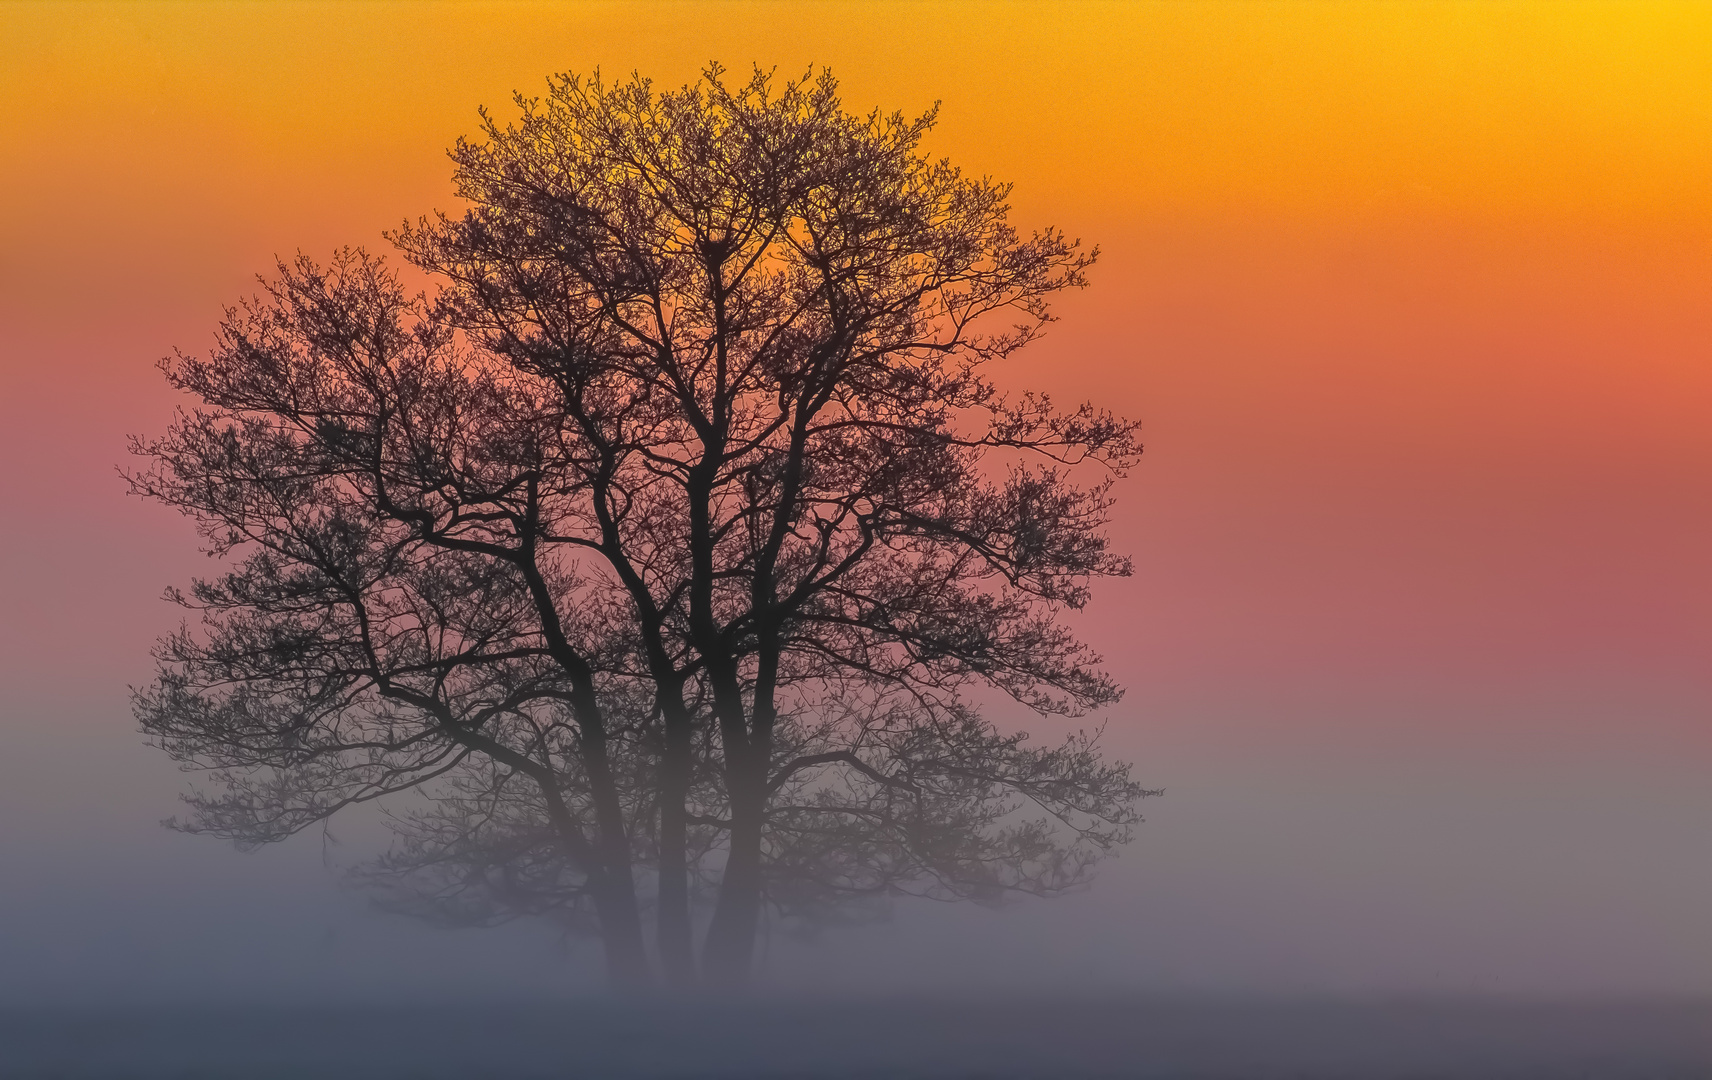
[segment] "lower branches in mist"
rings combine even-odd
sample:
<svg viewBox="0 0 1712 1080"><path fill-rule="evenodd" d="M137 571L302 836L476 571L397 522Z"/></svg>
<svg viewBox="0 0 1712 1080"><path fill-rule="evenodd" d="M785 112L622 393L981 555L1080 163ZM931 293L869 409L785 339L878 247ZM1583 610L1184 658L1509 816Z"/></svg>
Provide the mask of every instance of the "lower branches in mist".
<svg viewBox="0 0 1712 1080"><path fill-rule="evenodd" d="M1086 886L1098 864L1128 842L1148 790L1132 779L1130 765L1101 757L1096 733L1077 732L1055 746L1036 746L1025 732L1005 733L965 705L932 705L883 696L823 700L779 720L764 831L764 893L768 908L786 929L807 930L876 917L900 896L994 904L1016 895L1052 896ZM470 758L437 784L422 805L388 816L397 840L391 852L356 872L386 908L446 926L481 926L541 916L577 933L595 929L586 877L558 848L538 788L488 760ZM715 770L704 767L691 787L689 861L695 906L705 915L713 901L727 853L729 814ZM632 838L643 902L651 902L658 879L657 808L644 805L657 786L648 782L657 762L643 739L626 775L634 785L640 827ZM704 741L711 724L697 725Z"/></svg>

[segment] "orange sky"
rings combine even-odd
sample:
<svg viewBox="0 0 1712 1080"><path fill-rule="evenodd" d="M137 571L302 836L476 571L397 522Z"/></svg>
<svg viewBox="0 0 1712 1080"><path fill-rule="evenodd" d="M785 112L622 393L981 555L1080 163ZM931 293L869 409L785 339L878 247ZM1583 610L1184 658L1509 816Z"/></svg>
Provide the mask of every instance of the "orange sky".
<svg viewBox="0 0 1712 1080"><path fill-rule="evenodd" d="M246 194L320 202L304 185L337 175L344 186L422 198L440 194L436 148L467 129L474 103L502 104L512 89L534 90L550 69L643 70L668 83L684 80L711 56L740 67L755 59L790 71L818 62L839 70L853 104L911 108L945 100L944 148L972 167L1016 178L1040 205L1074 204L1098 218L1256 209L1339 218L1402 207L1491 216L1679 224L1711 213L1712 97L1707 94L1712 14L1703 4L1567 3L1211 4L806 3L613 5L312 4L7 5L0 88L9 105L3 129L24 184L126 161L145 174L174 161L201 174L189 187L225 187L218 210L238 209ZM130 176L136 198L183 190L185 176Z"/></svg>
<svg viewBox="0 0 1712 1080"><path fill-rule="evenodd" d="M450 201L445 146L553 70L634 70L680 84L705 63L832 66L852 107L944 108L934 145L968 170L1014 180L1020 224L1057 224L1104 249L1091 289L1062 303L1063 322L1006 377L1107 404L1147 423L1148 460L1120 490L1119 545L1137 555L1137 577L1101 588L1081 623L1131 689L1114 736L1167 787L1241 767L1256 746L1326 762L1348 754L1421 754L1468 764L1537 752L1626 754L1647 768L1712 758L1712 4L1697 3L839 3L741 4L0 4L0 507L0 680L11 702L49 700L75 675L122 718L122 684L144 676L148 642L176 619L155 597L202 566L184 525L125 498L112 474L127 432L160 431L175 403L150 365L173 346L202 349L219 314L279 252L323 255Z"/></svg>
<svg viewBox="0 0 1712 1080"><path fill-rule="evenodd" d="M560 69L642 70L678 83L705 61L834 66L854 107L945 105L935 145L969 169L1014 179L1023 224L1055 222L1105 248L1093 290L1067 300L1055 337L1017 364L1016 378L1101 397L1148 422L1153 457L1125 494L1130 547L1190 543L1184 557L1225 559L1191 587L1171 572L1118 587L1123 602L1163 605L1157 624L1132 628L1157 654L1223 655L1212 637L1255 634L1256 663L1282 648L1267 598L1373 621L1462 662L1551 666L1554 647L1587 662L1686 662L1707 644L1703 540L1712 388L1712 7L1699 4L1174 4L145 4L9 5L0 10L0 140L0 302L6 323L0 405L26 469L6 481L90 515L93 527L158 520L117 498L103 476L125 430L158 430L169 400L149 364L171 346L199 347L218 313L275 254L379 241L381 228L448 202L445 145L473 127L473 111ZM1386 650L1322 613L1290 638L1322 641L1322 665ZM1432 626L1428 611L1498 605L1509 642ZM1198 644L1192 624L1223 585L1250 576L1246 597ZM1099 622L1101 643L1127 668L1130 631ZM1600 613L1655 624L1621 636L1599 631Z"/></svg>

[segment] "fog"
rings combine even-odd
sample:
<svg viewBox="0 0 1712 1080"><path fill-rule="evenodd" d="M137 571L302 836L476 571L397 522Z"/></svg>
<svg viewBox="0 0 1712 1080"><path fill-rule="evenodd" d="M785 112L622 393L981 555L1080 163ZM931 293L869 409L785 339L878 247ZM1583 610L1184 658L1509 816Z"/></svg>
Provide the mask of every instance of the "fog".
<svg viewBox="0 0 1712 1080"><path fill-rule="evenodd" d="M906 1080L933 1077L1319 1077L1355 1080L1396 1077L1692 1077L1705 1075L1707 1009L1679 1005L1627 1006L1255 1003L1096 998L1018 1001L988 998L813 1001L752 997L739 1003L658 1001L648 1004L593 1000L551 1005L351 1009L206 1010L196 1013L144 1009L77 1015L29 1013L0 1017L13 1076L493 1077L825 1077Z"/></svg>
<svg viewBox="0 0 1712 1080"><path fill-rule="evenodd" d="M21 165L0 169L0 1076L1685 1076L1712 1075L1712 366L1712 244L1703 10L1510 5L1485 9L1409 5L1107 5L1083 21L1047 5L981 5L978 48L944 49L949 5L890 6L934 33L835 6L486 6L356 7L30 7L0 13L1 129ZM1134 837L1083 892L987 907L897 899L878 920L803 935L770 923L750 995L615 998L604 989L599 948L541 922L447 932L380 911L344 874L387 842L372 810L252 853L162 827L194 780L138 734L127 689L151 680L150 646L182 617L159 593L212 570L185 520L123 494L127 434L160 434L184 404L150 365L169 349L205 350L219 316L279 254L318 257L451 201L444 146L474 126L474 111L567 66L689 79L712 54L734 65L833 63L854 107L945 108L935 145L974 174L1016 179L1015 217L1102 245L1089 289L1064 296L1049 335L993 372L998 382L1139 417L1148 451L1114 490L1113 547L1135 557L1133 577L1096 582L1088 609L1064 616L1127 692L1120 704L1071 722L988 700L993 720L1053 742L1079 725L1104 725L1103 748L1153 789Z"/></svg>
<svg viewBox="0 0 1712 1080"><path fill-rule="evenodd" d="M339 873L385 840L363 813L253 854L160 827L192 780L136 734L124 687L147 678L146 643L173 615L150 597L160 581L204 568L176 529L108 492L93 500L100 514L137 513L139 542L103 561L36 540L30 564L74 599L41 635L13 623L0 740L0 841L7 877L0 899L0 994L8 1075L295 1075L456 1075L477 1061L504 1075L555 1075L568 1059L600 1076L797 1075L812 1062L833 1075L1563 1075L1703 1075L1711 1042L1712 939L1703 930L1712 899L1712 789L1705 783L1704 698L1691 680L1612 676L1612 664L1536 676L1374 677L1371 665L1276 671L1264 652L1229 652L1237 678L1208 678L1219 662L1157 664L1119 658L1132 694L1108 716L1104 746L1165 794L1148 800L1136 837L1082 894L987 908L898 900L886 921L766 939L754 1004L604 1001L597 950L544 924L445 932L377 911ZM1161 600L1210 593L1169 560L1123 585ZM1003 720L1051 734L1065 726L998 708ZM1108 655L1119 634L1095 624ZM1301 640L1277 629L1280 651ZM100 599L121 598L103 622ZM102 492L95 466L82 481Z"/></svg>
<svg viewBox="0 0 1712 1080"><path fill-rule="evenodd" d="M1161 993L1264 995L1422 995L1597 998L1707 994L1712 949L1700 929L1712 886L1704 829L1712 804L1697 760L1665 766L1636 746L1596 757L1552 746L1499 748L1478 763L1407 745L1252 750L1218 747L1219 717L1209 714L1186 726L1207 738L1151 748L1146 736L1107 740L1166 793L1150 801L1137 838L1086 893L989 909L900 900L882 923L829 929L812 938L772 933L763 963L763 986L828 992ZM51 703L8 724L0 785L9 885L0 901L0 994L10 1003L462 1000L574 995L598 988L596 953L548 925L445 932L377 911L339 873L381 842L380 828L362 816L253 854L160 827L186 778L132 733L119 696L49 723ZM1681 724L1696 720L1692 702L1682 704Z"/></svg>
<svg viewBox="0 0 1712 1080"><path fill-rule="evenodd" d="M1675 771L1609 757L1596 764L1541 752L1483 766L1344 748L1338 756L1269 754L1259 761L1186 744L1146 757L1147 772L1170 780L1135 842L1086 894L989 910L900 901L889 922L769 940L754 997L695 1001L604 998L596 951L543 925L443 932L373 910L336 872L379 839L366 821L250 854L158 827L183 778L131 735L115 701L110 712L9 725L1 784L8 886L0 903L0 1065L9 1076L984 1076L1700 1076L1712 1065L1704 914L1709 885L1701 828L1712 808L1692 761ZM1610 790L1648 791L1644 798L1609 799Z"/></svg>

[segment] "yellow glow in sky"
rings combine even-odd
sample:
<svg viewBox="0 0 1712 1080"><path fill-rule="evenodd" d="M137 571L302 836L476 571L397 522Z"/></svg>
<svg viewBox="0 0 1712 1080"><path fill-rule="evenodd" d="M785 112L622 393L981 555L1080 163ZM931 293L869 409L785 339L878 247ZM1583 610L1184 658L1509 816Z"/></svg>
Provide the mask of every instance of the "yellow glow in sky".
<svg viewBox="0 0 1712 1080"><path fill-rule="evenodd" d="M289 185L304 169L338 163L364 179L445 172L438 151L471 128L477 103L503 108L512 89L535 90L550 70L640 71L679 84L711 58L741 69L753 61L794 73L813 63L832 65L853 105L917 109L946 100L940 147L968 166L1019 180L1029 200L1074 198L1107 214L1242 208L1319 215L1397 206L1489 214L1708 220L1712 193L1712 5L1693 3L1173 3L872 3L444 4L7 4L0 11L0 136L7 148L10 194L67 159L98 165L121 145L153 184L162 166L194 174L237 158L278 162L265 184Z"/></svg>

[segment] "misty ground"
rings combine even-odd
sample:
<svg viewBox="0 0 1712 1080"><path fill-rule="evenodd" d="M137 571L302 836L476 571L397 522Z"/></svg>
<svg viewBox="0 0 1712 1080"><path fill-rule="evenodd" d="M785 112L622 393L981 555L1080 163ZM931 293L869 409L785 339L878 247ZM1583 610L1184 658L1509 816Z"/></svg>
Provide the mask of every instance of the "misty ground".
<svg viewBox="0 0 1712 1080"><path fill-rule="evenodd" d="M1081 1001L936 999L644 1001L583 1000L524 1006L76 1010L15 1008L0 1014L0 1074L13 1080L103 1078L506 1078L569 1077L658 1078L795 1077L980 1078L1170 1077L1175 1078L1645 1078L1712 1077L1712 1003L1321 1002L1191 1001L1128 997Z"/></svg>

